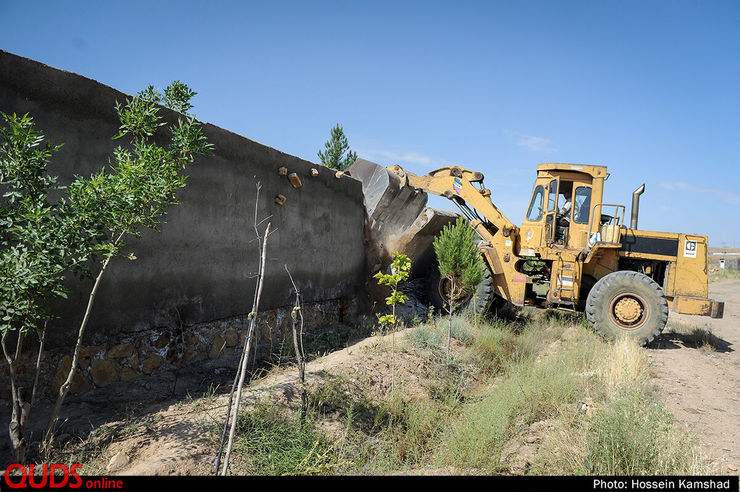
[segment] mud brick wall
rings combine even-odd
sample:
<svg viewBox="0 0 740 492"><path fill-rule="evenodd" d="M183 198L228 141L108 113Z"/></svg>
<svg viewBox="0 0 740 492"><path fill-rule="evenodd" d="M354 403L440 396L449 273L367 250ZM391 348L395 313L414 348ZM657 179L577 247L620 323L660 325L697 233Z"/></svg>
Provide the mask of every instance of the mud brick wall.
<svg viewBox="0 0 740 492"><path fill-rule="evenodd" d="M202 157L188 169L188 184L178 195L182 205L170 207L160 233L146 230L141 239L130 238L125 253L133 252L138 260L117 259L111 264L98 294L89 327L90 334L101 333L111 336L184 323L189 325L250 312L258 267L258 246L253 229L254 206L260 219L270 216L273 232L268 243L266 278L260 309L267 310L292 304L291 285L284 264L289 268L307 303L358 297L365 278L363 238L364 212L361 182L346 176L339 179L331 169L292 156L212 125L204 123L204 133L215 146L214 155ZM123 102L128 95L77 74L62 71L0 50L0 112L30 114L51 143L65 143L60 152L54 156L50 172L59 176L64 185L76 174L89 175L106 163L117 142L111 140L119 125L114 109L116 101ZM81 318L92 282L70 281L71 297L55 308L62 318L49 327L51 346L67 345ZM298 174L303 185L294 189L287 177L277 174L280 166ZM166 121L175 122L178 115L168 109L160 110ZM282 206L275 203L277 193L288 198ZM257 200L257 183L262 186Z"/></svg>
<svg viewBox="0 0 740 492"><path fill-rule="evenodd" d="M202 129L216 150L189 167L187 185L178 196L182 203L169 208L160 232L146 230L140 239L129 238L124 254L133 253L138 259L134 262L122 257L111 262L100 288L83 343L86 353L75 384L76 391L107 388L192 363L236 353L244 334L246 314L251 310L259 259L253 226L255 207L259 219L270 216L273 232L269 238L264 288L260 305L261 331L267 324L283 331L293 301L292 284L283 266L287 265L307 305L326 320L313 319L306 328L311 329L340 320L340 314L329 315L328 306L354 306L353 313L363 301L363 287L367 277L363 239L365 215L361 182L346 176L337 177L335 171L266 146L205 122ZM49 172L60 177L61 184L68 184L75 175L89 175L104 166L118 141L111 140L119 125L114 105L130 96L93 80L0 50L0 112L31 115L49 142L65 144L53 158ZM70 354L93 282L69 279L70 298L56 303L53 309L60 317L49 324L44 373L48 389L53 387L70 362L61 354ZM303 186L296 188L279 172L281 166L298 175ZM166 122L175 123L179 114L164 108L159 111ZM280 206L274 200L279 193L288 199ZM30 360L22 365L27 374L35 363ZM8 381L0 370L0 388ZM259 333L260 344L264 347L266 333ZM164 130L158 139L168 138Z"/></svg>

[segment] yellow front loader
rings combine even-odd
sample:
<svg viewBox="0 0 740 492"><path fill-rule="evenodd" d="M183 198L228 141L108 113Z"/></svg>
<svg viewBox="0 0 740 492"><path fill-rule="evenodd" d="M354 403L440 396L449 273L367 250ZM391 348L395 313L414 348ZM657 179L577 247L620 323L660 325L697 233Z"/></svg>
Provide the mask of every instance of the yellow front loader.
<svg viewBox="0 0 740 492"><path fill-rule="evenodd" d="M599 333L609 338L619 335L631 336L643 343L649 343L666 325L669 309L682 313L722 318L724 303L708 299L707 236L646 231L637 229L639 201L644 185L633 194L630 224L625 224L625 205L603 203L603 186L608 176L607 167L556 163L538 165L536 183L521 227L515 225L491 202L491 192L483 186L483 174L454 166L445 167L420 177L396 165L385 168L361 159L350 168L351 175L362 180L373 228L386 249L402 250L412 244L418 257L430 241L415 240L415 234L432 238L442 225L430 226L432 214L427 209L420 213L428 193L444 196L455 203L483 241L478 244L487 265L486 275L476 292L478 307L484 311L499 299L518 305L583 311ZM437 277L433 282L431 300L439 302L446 298L446 284ZM427 259L423 268L435 268Z"/></svg>

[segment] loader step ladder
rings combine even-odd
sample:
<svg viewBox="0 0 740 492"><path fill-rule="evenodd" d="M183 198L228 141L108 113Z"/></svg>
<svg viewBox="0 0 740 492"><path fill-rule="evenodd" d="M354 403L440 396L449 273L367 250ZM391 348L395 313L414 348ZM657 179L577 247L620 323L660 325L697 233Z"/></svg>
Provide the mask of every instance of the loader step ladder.
<svg viewBox="0 0 740 492"><path fill-rule="evenodd" d="M556 286L555 287L557 295L561 302L575 305L574 282L576 270L575 271L576 266L574 262L567 262L561 261L557 270Z"/></svg>

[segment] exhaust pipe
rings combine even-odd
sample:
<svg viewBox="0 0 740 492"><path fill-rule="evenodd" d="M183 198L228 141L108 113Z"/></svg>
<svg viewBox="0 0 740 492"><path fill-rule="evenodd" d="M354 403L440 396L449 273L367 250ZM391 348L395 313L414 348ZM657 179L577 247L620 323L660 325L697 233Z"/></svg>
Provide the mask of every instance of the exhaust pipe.
<svg viewBox="0 0 740 492"><path fill-rule="evenodd" d="M642 184L639 188L634 191L632 196L631 219L630 229L636 230L638 226L639 205L640 195L644 192L645 188L645 184Z"/></svg>

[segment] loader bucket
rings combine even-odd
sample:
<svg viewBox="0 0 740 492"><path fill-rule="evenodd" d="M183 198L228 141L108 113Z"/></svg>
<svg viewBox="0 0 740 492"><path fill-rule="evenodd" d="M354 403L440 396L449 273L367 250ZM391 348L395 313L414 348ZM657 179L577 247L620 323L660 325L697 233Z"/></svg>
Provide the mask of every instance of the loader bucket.
<svg viewBox="0 0 740 492"><path fill-rule="evenodd" d="M349 175L362 182L365 205L372 233L372 240L385 257L382 267L386 267L391 252L398 252L409 256L412 262L411 278L424 277L434 258L432 242L446 224L454 221L458 215L451 212L437 210L426 206L428 194L409 186L403 186L398 177L383 166L363 159L357 159L349 169Z"/></svg>

